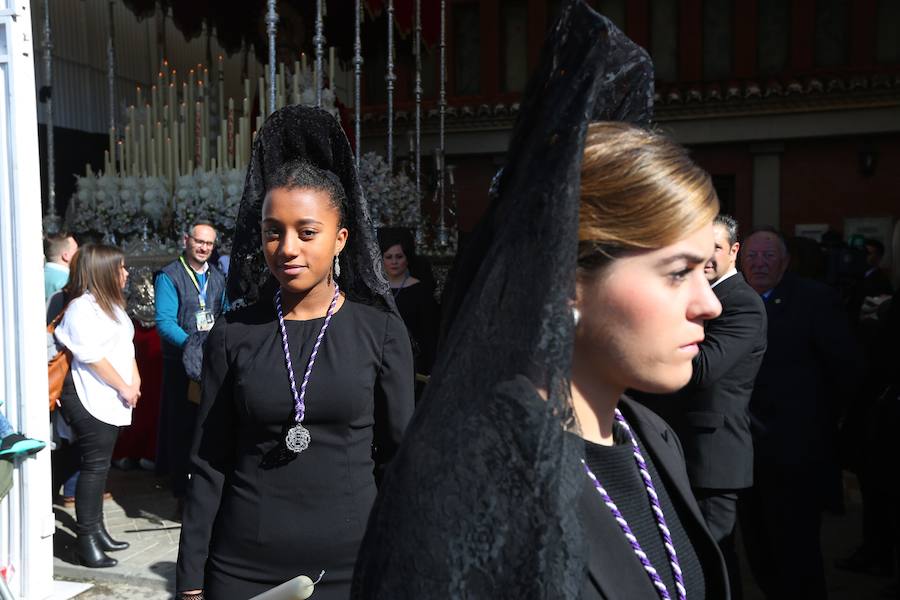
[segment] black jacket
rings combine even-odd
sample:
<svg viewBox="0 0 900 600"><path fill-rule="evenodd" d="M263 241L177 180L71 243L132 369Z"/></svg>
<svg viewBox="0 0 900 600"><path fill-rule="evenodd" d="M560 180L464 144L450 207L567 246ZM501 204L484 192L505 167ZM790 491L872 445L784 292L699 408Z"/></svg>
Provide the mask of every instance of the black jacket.
<svg viewBox="0 0 900 600"><path fill-rule="evenodd" d="M676 394L664 396L641 395L640 400L662 417L674 428L683 444L689 477L693 488L738 489L750 487L753 482L753 446L749 405L754 384L767 347L767 321L765 305L760 297L738 272L712 288L722 305L722 315L705 323L705 339L700 345L700 352L693 361L693 373L689 384Z"/></svg>
<svg viewBox="0 0 900 600"><path fill-rule="evenodd" d="M693 495L684 465L684 456L678 438L662 419L644 407L627 399L619 401L619 408L643 445L661 476L672 502L681 506L682 524L703 567L706 587L706 599L727 600L730 596L725 564L718 547L708 530ZM620 527L606 507L596 501L596 490L586 477L580 513L586 534L588 549L588 583L582 591L581 600L634 600L657 597L642 566L625 540Z"/></svg>
<svg viewBox="0 0 900 600"><path fill-rule="evenodd" d="M757 377L750 405L754 428L754 449L759 459L794 465L831 462L834 452L834 437L839 416L852 402L862 367L862 357L850 331L837 294L830 288L817 282L787 274L773 290L766 302L768 321L768 347Z"/></svg>

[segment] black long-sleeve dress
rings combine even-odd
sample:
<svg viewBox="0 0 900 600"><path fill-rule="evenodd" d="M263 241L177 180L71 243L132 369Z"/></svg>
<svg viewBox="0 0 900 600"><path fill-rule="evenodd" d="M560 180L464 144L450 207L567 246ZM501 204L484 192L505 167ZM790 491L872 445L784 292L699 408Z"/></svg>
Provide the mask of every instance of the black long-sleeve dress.
<svg viewBox="0 0 900 600"><path fill-rule="evenodd" d="M314 578L323 568L327 572L315 592L317 599L347 599L356 555L376 493L373 471L373 440L378 429L379 455L389 454L400 439L413 410L413 373L410 343L404 324L396 314L348 300L335 313L323 341L307 388L305 426L312 436L309 448L288 462L267 467L264 458L282 446L286 427L293 424L294 407L277 319L271 300L266 300L225 315L215 325L208 340L203 373L203 397L191 455L192 473L184 515L177 569L177 590L204 589L208 600L249 598L302 573ZM286 323L298 389L323 318Z"/></svg>
<svg viewBox="0 0 900 600"><path fill-rule="evenodd" d="M418 282L406 287L391 289L399 312L416 346L414 357L416 373L430 374L434 362L440 321L440 309L432 294L432 288L423 282Z"/></svg>

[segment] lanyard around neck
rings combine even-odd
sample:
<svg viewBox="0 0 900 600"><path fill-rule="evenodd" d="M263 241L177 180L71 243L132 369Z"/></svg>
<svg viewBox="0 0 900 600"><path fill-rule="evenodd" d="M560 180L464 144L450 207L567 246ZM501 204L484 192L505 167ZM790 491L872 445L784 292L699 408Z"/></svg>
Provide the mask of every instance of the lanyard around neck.
<svg viewBox="0 0 900 600"><path fill-rule="evenodd" d="M208 284L210 279L208 269L206 272L206 277L202 286L199 283L197 275L193 269L188 266L182 255L179 259L185 270L186 270L198 293L198 298L201 310L205 310L206 306L206 299Z"/></svg>

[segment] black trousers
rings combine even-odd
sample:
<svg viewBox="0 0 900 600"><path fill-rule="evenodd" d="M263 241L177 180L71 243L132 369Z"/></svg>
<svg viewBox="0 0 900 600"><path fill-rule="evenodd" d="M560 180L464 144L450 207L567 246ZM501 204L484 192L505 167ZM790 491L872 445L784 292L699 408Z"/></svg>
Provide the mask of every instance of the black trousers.
<svg viewBox="0 0 900 600"><path fill-rule="evenodd" d="M101 421L92 416L84 407L77 394L64 395L61 399L63 415L77 435L80 454L80 467L81 473L76 488L76 534L87 535L99 532L103 517L102 510L103 496L113 451L119 432L119 427Z"/></svg>
<svg viewBox="0 0 900 600"><path fill-rule="evenodd" d="M189 456L197 415L197 405L187 400L187 393L189 381L180 358L176 359L166 357L163 361L162 392L157 457L157 471L161 474L169 473L173 495L179 498L185 496L189 470Z"/></svg>
<svg viewBox="0 0 900 600"><path fill-rule="evenodd" d="M693 488L693 492L705 521L711 533L718 544L726 563L733 600L742 600L742 591L738 557L735 549L734 534L737 518L738 496L739 490L731 489Z"/></svg>
<svg viewBox="0 0 900 600"><path fill-rule="evenodd" d="M826 599L827 592L820 538L823 481L825 466L820 464L786 465L771 461L757 459L754 469L754 487L741 491L738 509L742 535L750 567L756 581L769 600L808 598Z"/></svg>

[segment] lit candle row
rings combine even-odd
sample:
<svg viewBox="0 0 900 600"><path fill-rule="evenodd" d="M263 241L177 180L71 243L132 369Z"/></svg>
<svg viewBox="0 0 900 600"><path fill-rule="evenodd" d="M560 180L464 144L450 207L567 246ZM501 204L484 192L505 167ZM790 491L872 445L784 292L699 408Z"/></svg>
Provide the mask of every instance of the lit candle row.
<svg viewBox="0 0 900 600"><path fill-rule="evenodd" d="M251 80L244 79L243 96L237 108L234 98L225 98L223 56L218 56L216 88L217 98L213 98L208 69L199 64L188 70L186 81L179 82L178 73L164 60L146 100L141 86L136 87L136 103L128 107L126 124L121 129L109 128L109 147L105 153L105 172L138 177L163 177L173 188L177 177L195 170L244 169L249 160L253 137L270 111L267 106L268 72L258 80L256 121L251 123L253 104ZM276 111L289 103L301 103L301 84L314 85L313 74L308 73L307 56L301 53L301 60L293 63L293 73L288 73L283 63L279 65L275 78ZM329 81L333 81L336 66L334 48L329 49ZM216 102L218 125L217 131L211 131L211 105Z"/></svg>

